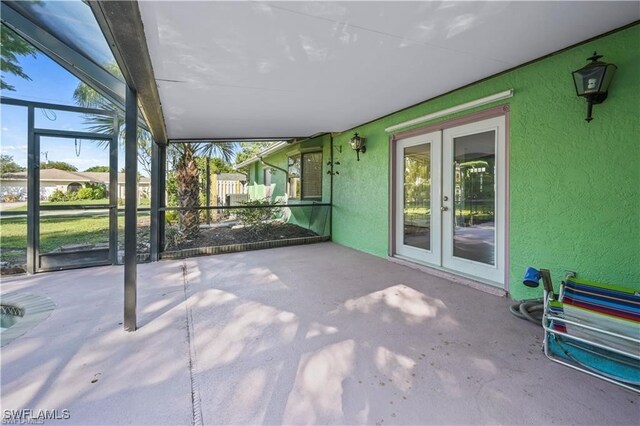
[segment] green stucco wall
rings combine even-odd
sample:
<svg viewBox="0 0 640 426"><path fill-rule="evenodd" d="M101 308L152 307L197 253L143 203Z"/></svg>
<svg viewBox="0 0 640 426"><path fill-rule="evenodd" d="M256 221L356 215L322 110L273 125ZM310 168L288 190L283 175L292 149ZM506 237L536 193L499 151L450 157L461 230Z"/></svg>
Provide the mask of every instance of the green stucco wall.
<svg viewBox="0 0 640 426"><path fill-rule="evenodd" d="M516 299L538 296L542 290L525 288L520 284L523 271L528 265L551 269L554 281L559 282L564 270L575 270L581 277L640 288L640 96L640 25L627 29L474 85L339 135L334 138L335 154L341 165L336 168L340 174L334 179L333 210L333 241L379 256L386 256L388 251L389 139L384 128L424 115L509 89L514 89L515 95L505 103L510 104L509 160L509 275L511 296ZM594 121L586 123L586 102L575 94L570 72L583 66L594 50L605 56L603 60L618 66L607 101L594 107ZM367 138L367 151L357 163L355 154L347 144L355 130ZM427 126L472 113L480 109L449 116L419 126Z"/></svg>
<svg viewBox="0 0 640 426"><path fill-rule="evenodd" d="M330 203L331 180L327 174L328 168L327 163L330 157L330 135L325 135L300 142L275 153L264 158L265 162L284 170L288 170L288 157L300 153L321 150L323 154L323 174L323 178L322 200L305 200L289 199L288 203L294 205L298 203L308 204L314 202ZM312 207L290 207L290 213L289 222L298 225L309 228L321 235L329 235L330 231L329 212L329 207L316 207L312 216ZM267 165L256 161L249 169L249 195L251 199L265 199L264 170ZM275 201L286 193L286 176L283 171L272 168L271 182L272 186L271 200ZM324 220L326 214L326 221Z"/></svg>

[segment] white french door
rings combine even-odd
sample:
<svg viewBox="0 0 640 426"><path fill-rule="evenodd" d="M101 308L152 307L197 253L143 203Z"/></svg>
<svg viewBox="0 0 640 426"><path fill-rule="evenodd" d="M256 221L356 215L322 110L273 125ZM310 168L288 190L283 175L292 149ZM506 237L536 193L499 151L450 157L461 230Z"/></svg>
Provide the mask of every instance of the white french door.
<svg viewBox="0 0 640 426"><path fill-rule="evenodd" d="M439 200L441 193L441 186L440 182L441 168L440 160L442 143L442 133L438 131L397 141L397 151L395 168L397 172L396 186L396 252L402 256L435 264L440 262L441 252L441 217L438 210L441 205L433 200Z"/></svg>
<svg viewBox="0 0 640 426"><path fill-rule="evenodd" d="M396 141L395 236L395 250L397 255L478 278L497 286L503 287L505 282L506 151L505 146L505 117L502 116Z"/></svg>

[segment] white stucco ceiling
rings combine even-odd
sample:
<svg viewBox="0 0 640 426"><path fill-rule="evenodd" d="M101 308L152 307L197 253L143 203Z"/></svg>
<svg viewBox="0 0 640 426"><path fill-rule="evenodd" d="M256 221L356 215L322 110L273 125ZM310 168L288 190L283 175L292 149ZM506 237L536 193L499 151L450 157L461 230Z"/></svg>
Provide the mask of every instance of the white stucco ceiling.
<svg viewBox="0 0 640 426"><path fill-rule="evenodd" d="M184 2L140 1L139 5L167 128L169 139L306 136L328 131L342 131L630 23L640 18L640 8L637 2L312 2ZM577 69L585 63L575 63Z"/></svg>

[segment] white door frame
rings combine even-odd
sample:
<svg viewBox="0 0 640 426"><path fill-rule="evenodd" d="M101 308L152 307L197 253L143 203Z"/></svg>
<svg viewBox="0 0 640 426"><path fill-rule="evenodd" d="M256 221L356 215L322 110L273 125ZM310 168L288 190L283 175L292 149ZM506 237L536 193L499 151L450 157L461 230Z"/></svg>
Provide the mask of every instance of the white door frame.
<svg viewBox="0 0 640 426"><path fill-rule="evenodd" d="M395 148L397 152L395 156L397 176L395 182L396 206L397 212L396 216L395 243L397 254L411 258L434 264L439 263L441 258L440 247L441 218L440 211L440 204L433 201L441 198L441 185L440 181L441 171L441 154L442 134L439 130L431 133L408 138L398 141ZM430 145L431 192L430 197L430 249L426 250L404 244L404 149L414 146L426 144Z"/></svg>
<svg viewBox="0 0 640 426"><path fill-rule="evenodd" d="M390 181L392 190L390 216L391 221L390 242L390 254L432 267L471 277L496 287L508 289L507 271L508 257L508 135L509 122L508 117L509 105L502 105L494 108L435 125L400 133L393 136L390 150L391 168L392 172ZM403 168L403 147L426 143L434 138L433 133L438 132L444 136L445 132L450 137L461 136L465 130L470 134L490 130L496 130L496 204L495 266L453 257L451 248L444 246L441 234L437 235L432 226L431 233L432 238L430 254L417 248L417 252L404 250L401 243L403 236ZM431 220L433 225L439 222L441 231L444 226L453 226L453 219L451 214L445 225L440 207L453 206L453 194L448 196L450 201L443 203L444 189L442 185L435 185L433 175L438 172L440 179L446 175L441 166L445 149L453 149L451 141L446 144L443 138L440 144L432 143L432 155ZM433 152L435 145L440 145L434 149L440 151L439 155ZM436 253L437 247L442 247L443 251ZM436 234L441 241L433 241Z"/></svg>
<svg viewBox="0 0 640 426"><path fill-rule="evenodd" d="M442 171L443 181L443 196L448 197L449 201L442 203L449 209L443 212L442 223L442 267L453 270L489 281L503 287L505 276L505 268L504 253L505 247L506 207L505 203L506 193L506 158L505 117L501 116L443 130L443 167ZM455 197L453 177L454 151L454 138L481 133L495 130L495 175L494 179L495 187L495 206L494 217L495 231L494 235L495 249L494 256L495 264L493 265L453 256L453 241L455 225L453 203Z"/></svg>

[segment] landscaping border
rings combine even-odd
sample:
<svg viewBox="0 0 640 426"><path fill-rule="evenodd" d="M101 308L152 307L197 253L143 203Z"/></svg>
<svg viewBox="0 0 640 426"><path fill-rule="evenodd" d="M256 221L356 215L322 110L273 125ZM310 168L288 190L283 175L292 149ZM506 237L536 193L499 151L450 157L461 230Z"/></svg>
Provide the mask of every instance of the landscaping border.
<svg viewBox="0 0 640 426"><path fill-rule="evenodd" d="M182 259L188 257L207 255L213 255L274 248L296 245L312 244L331 240L329 236L315 236L309 237L292 238L280 240L271 240L267 241L216 246L202 247L169 251L160 252L160 259L169 260Z"/></svg>

